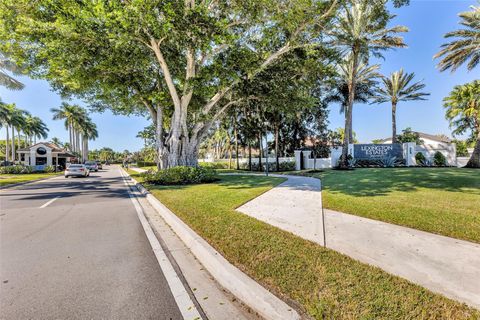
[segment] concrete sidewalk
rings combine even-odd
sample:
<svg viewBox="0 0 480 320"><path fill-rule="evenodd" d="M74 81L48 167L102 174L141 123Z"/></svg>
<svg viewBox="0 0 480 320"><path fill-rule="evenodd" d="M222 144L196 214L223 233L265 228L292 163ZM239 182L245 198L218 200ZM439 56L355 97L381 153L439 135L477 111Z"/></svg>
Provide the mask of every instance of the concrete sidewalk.
<svg viewBox="0 0 480 320"><path fill-rule="evenodd" d="M135 167L130 167L128 168L139 173L143 173L147 171L147 170L141 168Z"/></svg>
<svg viewBox="0 0 480 320"><path fill-rule="evenodd" d="M326 245L329 248L342 253L362 262L379 267L388 272L402 277L438 293L480 309L480 245L473 243L442 236L330 210L325 210ZM237 209L241 212L309 240L324 245L321 209L320 180L308 177L292 176L280 176L288 178L288 180Z"/></svg>

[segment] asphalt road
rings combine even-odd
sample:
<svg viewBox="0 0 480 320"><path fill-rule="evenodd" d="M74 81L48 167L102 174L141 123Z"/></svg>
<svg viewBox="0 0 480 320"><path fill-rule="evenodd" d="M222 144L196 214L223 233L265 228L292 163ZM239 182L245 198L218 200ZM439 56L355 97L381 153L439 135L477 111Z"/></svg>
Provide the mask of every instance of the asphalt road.
<svg viewBox="0 0 480 320"><path fill-rule="evenodd" d="M183 319L138 219L136 211L129 197L118 168L110 167L100 172L92 174L87 178L68 178L60 177L0 192L0 319Z"/></svg>

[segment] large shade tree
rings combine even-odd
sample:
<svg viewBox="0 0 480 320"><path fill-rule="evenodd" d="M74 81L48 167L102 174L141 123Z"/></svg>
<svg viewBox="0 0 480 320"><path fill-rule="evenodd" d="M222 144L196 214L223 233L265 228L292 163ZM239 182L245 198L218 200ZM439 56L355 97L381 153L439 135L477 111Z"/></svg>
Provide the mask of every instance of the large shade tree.
<svg viewBox="0 0 480 320"><path fill-rule="evenodd" d="M5 0L0 13L2 47L29 69L31 75L47 79L57 89L66 94L72 94L96 101L98 108L112 108L118 113L147 112L157 125L157 144L162 166L196 165L198 147L214 122L220 118L235 104L227 98L244 79L252 79L266 68L278 62L282 56L298 48L309 48L321 46L323 42L322 32L328 28L337 7L337 1L281 1L271 0L249 1L138 1L80 2L71 0L51 1Z"/></svg>
<svg viewBox="0 0 480 320"><path fill-rule="evenodd" d="M401 48L406 46L399 34L408 31L407 27L401 26L388 27L388 22L394 17L383 9L387 1L353 0L346 3L337 18L335 26L330 33L333 40L332 44L338 48L343 55L350 63L349 72L347 81L348 87L348 101L345 112L345 135L343 143L341 162L340 167L348 167L347 157L351 134L353 109L359 73L359 68L362 63L368 64L368 61L371 56L382 57L382 52L388 49L395 48Z"/></svg>
<svg viewBox="0 0 480 320"><path fill-rule="evenodd" d="M21 70L11 59L1 52L0 53L0 86L3 86L11 90L20 90L24 88L24 84L10 75L17 75L21 74Z"/></svg>
<svg viewBox="0 0 480 320"><path fill-rule="evenodd" d="M378 88L374 101L375 102L380 103L391 102L392 130L392 143L397 143L397 133L396 118L397 107L399 102L422 100L427 100L424 98L430 94L421 91L425 88L425 84L420 81L412 83L415 76L415 73L406 73L402 68L398 71L394 72L388 77L382 77L382 86Z"/></svg>
<svg viewBox="0 0 480 320"><path fill-rule="evenodd" d="M464 85L456 86L449 96L444 99L444 106L446 109L446 117L450 122L451 127L454 128L453 134L457 135L461 135L469 132L471 135L471 140L475 142L474 150L466 166L467 167L476 168L480 168L480 80L476 80L472 82Z"/></svg>
<svg viewBox="0 0 480 320"><path fill-rule="evenodd" d="M463 12L459 14L461 20L460 24L465 28L450 32L445 35L445 38L454 40L442 45L442 49L433 57L441 59L438 65L439 69L443 71L450 69L452 72L458 69L462 65L466 63L468 70L472 70L480 63L480 5L478 6L471 6L471 11Z"/></svg>

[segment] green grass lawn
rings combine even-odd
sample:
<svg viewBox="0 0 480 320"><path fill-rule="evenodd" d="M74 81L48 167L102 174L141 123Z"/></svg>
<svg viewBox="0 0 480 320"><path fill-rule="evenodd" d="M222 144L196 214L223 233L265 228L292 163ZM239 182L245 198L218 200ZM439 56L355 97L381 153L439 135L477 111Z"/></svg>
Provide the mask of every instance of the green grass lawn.
<svg viewBox="0 0 480 320"><path fill-rule="evenodd" d="M348 171L328 170L315 174L299 173L321 178L324 191L324 206L331 209L426 231L479 243L480 239L480 170L459 168L367 168Z"/></svg>
<svg viewBox="0 0 480 320"><path fill-rule="evenodd" d="M221 180L215 183L184 186L147 186L153 194L235 265L280 296L297 302L309 314L317 319L474 319L480 317L480 312L431 292L398 277L390 275L380 269L363 264L343 255L298 237L236 211L235 208L252 199L284 180L280 178L270 178L258 176L220 176Z"/></svg>
<svg viewBox="0 0 480 320"><path fill-rule="evenodd" d="M31 174L0 174L0 186L4 186L6 185L19 183L31 181L45 178L52 177L59 174L60 173L33 173Z"/></svg>

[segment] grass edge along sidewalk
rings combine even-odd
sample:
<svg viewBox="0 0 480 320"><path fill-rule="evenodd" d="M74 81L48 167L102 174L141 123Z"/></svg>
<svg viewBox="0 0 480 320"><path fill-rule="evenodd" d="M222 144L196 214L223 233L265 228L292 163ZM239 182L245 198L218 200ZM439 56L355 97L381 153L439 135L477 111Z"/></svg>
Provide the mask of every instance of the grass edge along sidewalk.
<svg viewBox="0 0 480 320"><path fill-rule="evenodd" d="M12 187L18 185L22 185L28 183L34 182L58 176L62 173L41 173L19 174L0 174L0 188L7 187Z"/></svg>
<svg viewBox="0 0 480 320"><path fill-rule="evenodd" d="M309 315L317 319L331 318L340 319L362 318L370 319L480 319L480 312L463 304L433 293L426 289L374 267L361 263L339 253L325 248L235 211L237 207L282 182L282 178L270 178L254 176L222 176L219 182L208 184L160 187L156 186L146 186L151 193L222 254L229 261L280 297L298 302ZM129 173L141 182L139 175L129 170Z"/></svg>
<svg viewBox="0 0 480 320"><path fill-rule="evenodd" d="M350 171L343 171L327 169L317 173L297 172L293 174L315 177L322 179L324 206L329 209L433 233L449 237L480 243L480 170L476 169L454 168L361 168Z"/></svg>

